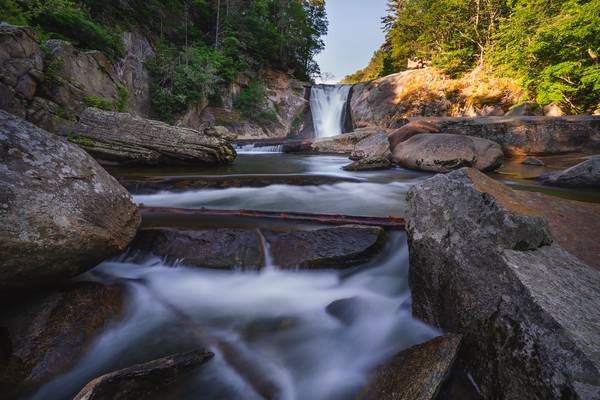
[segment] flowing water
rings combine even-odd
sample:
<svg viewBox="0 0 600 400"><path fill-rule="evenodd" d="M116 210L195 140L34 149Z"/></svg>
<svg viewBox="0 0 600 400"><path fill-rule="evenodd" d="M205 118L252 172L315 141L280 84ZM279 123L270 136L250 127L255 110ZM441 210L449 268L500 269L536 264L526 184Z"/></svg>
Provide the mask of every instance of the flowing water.
<svg viewBox="0 0 600 400"><path fill-rule="evenodd" d="M310 105L316 137L319 138L336 136L342 134L347 104L351 88L351 85L316 85L311 88Z"/></svg>

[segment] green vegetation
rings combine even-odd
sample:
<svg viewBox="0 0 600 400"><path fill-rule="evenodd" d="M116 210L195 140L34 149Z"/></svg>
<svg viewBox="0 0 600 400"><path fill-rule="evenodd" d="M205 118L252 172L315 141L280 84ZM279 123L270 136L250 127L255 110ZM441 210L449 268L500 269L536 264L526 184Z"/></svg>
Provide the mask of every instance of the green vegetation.
<svg viewBox="0 0 600 400"><path fill-rule="evenodd" d="M241 115L248 120L260 123L273 123L277 121L277 114L273 111L268 109L267 104L266 90L262 83L255 81L241 91L240 95L235 104L235 107L239 110Z"/></svg>
<svg viewBox="0 0 600 400"><path fill-rule="evenodd" d="M119 84L117 86L118 98L115 100L107 99L102 97L96 96L89 96L85 98L85 102L88 107L93 107L107 111L114 111L121 112L125 111L127 104L129 94L126 88L123 85Z"/></svg>
<svg viewBox="0 0 600 400"><path fill-rule="evenodd" d="M520 82L530 97L542 105L554 102L573 113L591 112L600 108L600 67L597 60L600 49L600 0L394 0L389 2L389 15L382 20L387 40L375 54L367 67L345 78L346 83L373 79L406 69L409 59L426 60L453 77L460 76L476 68L490 70L500 77L508 77Z"/></svg>
<svg viewBox="0 0 600 400"><path fill-rule="evenodd" d="M93 147L94 143L91 139L85 137L75 133L71 132L70 131L67 135L67 139L68 141L79 145L85 147Z"/></svg>

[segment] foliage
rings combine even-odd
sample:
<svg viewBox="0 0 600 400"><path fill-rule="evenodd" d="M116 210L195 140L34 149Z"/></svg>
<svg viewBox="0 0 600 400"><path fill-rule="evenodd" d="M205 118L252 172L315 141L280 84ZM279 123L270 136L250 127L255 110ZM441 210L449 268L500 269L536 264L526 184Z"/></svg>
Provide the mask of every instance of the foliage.
<svg viewBox="0 0 600 400"><path fill-rule="evenodd" d="M107 99L102 97L96 96L89 96L85 98L85 102L87 106L101 109L105 111L112 111L123 112L126 108L129 95L128 91L123 85L119 84L117 86L117 94L118 96L116 100Z"/></svg>
<svg viewBox="0 0 600 400"><path fill-rule="evenodd" d="M0 0L0 21L4 21L14 25L26 25L28 22L27 18L23 10L20 6L17 1L13 0Z"/></svg>
<svg viewBox="0 0 600 400"><path fill-rule="evenodd" d="M242 89L239 97L235 103L235 108L239 110L241 115L248 120L259 123L273 123L277 121L277 114L272 110L268 108L266 92L264 85L258 81L254 81L246 88Z"/></svg>

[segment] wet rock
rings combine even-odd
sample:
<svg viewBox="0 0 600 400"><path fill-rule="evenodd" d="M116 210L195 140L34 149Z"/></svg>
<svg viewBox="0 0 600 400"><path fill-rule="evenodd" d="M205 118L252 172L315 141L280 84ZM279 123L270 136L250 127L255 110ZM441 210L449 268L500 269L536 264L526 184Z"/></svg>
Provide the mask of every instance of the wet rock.
<svg viewBox="0 0 600 400"><path fill-rule="evenodd" d="M315 268L347 268L365 262L381 248L385 235L384 229L377 227L349 226L340 226L342 227L327 228L310 231L295 231L287 233L282 233L266 231L263 233L269 244L275 265L282 267Z"/></svg>
<svg viewBox="0 0 600 400"><path fill-rule="evenodd" d="M367 315L370 311L369 304L363 299L357 296L353 297L336 300L330 303L326 308L326 312L337 319L345 325L351 325L360 315Z"/></svg>
<svg viewBox="0 0 600 400"><path fill-rule="evenodd" d="M160 391L185 378L187 374L201 366L213 358L214 354L204 350L173 355L130 367L103 375L91 381L75 396L75 400L119 400L156 399L160 398Z"/></svg>
<svg viewBox="0 0 600 400"><path fill-rule="evenodd" d="M188 231L168 229L141 229L129 248L166 258L169 263L177 261L185 265L219 269L229 269L237 267L262 267L264 263L260 234L256 230L233 229L218 229L195 231Z"/></svg>
<svg viewBox="0 0 600 400"><path fill-rule="evenodd" d="M379 170L388 169L392 167L391 161L386 157L366 157L368 158L363 158L344 166L343 169L347 171L358 171Z"/></svg>
<svg viewBox="0 0 600 400"><path fill-rule="evenodd" d="M410 282L413 298L413 313L419 318L444 330L463 334L464 362L485 398L534 399L592 398L600 397L600 360L595 343L600 343L600 333L596 321L600 320L600 273L586 265L553 242L550 230L540 210L522 201L520 193L472 169L465 168L446 175L438 175L412 188L408 195L407 229L410 249Z"/></svg>
<svg viewBox="0 0 600 400"><path fill-rule="evenodd" d="M461 335L448 334L419 345L414 346L400 353L387 363L376 370L371 381L357 398L363 400L435 400L444 382L450 373L458 352L461 342Z"/></svg>
<svg viewBox="0 0 600 400"><path fill-rule="evenodd" d="M104 161L110 161L125 164L160 165L167 164L224 164L233 162L236 156L235 151L228 140L223 137L223 132L212 129L207 129L201 132L187 128L172 126L158 121L150 120L124 113L110 112L92 108L87 108L80 116L78 122L63 125L62 132L66 135L70 135L71 139L95 157Z"/></svg>
<svg viewBox="0 0 600 400"><path fill-rule="evenodd" d="M583 162L565 170L560 172L547 174L538 178L543 184L548 185L564 187L579 187L583 188L587 187L594 188L600 188L600 155L596 155Z"/></svg>
<svg viewBox="0 0 600 400"><path fill-rule="evenodd" d="M412 121L402 127L391 132L388 138L390 148L392 151L400 143L405 141L418 134L425 133L439 133L439 127L435 124L430 122L417 120L416 121Z"/></svg>
<svg viewBox="0 0 600 400"><path fill-rule="evenodd" d="M100 332L106 328L110 322L119 318L123 305L123 289L119 286L106 286L99 283L84 282L71 284L58 290L41 292L0 308L0 331L4 332L5 350L0 352L0 389L5 394L37 386L62 373L74 366Z"/></svg>
<svg viewBox="0 0 600 400"><path fill-rule="evenodd" d="M425 171L440 172L446 172L466 166L476 168L483 171L488 171L496 169L502 165L503 157L502 149L497 143L484 139L459 135L439 134L418 134L407 140L398 144L394 149L393 156L393 161L403 167Z"/></svg>
<svg viewBox="0 0 600 400"><path fill-rule="evenodd" d="M384 130L369 136L361 140L355 145L350 157L350 159L355 161L367 158L390 158L391 156L390 147L387 134Z"/></svg>
<svg viewBox="0 0 600 400"><path fill-rule="evenodd" d="M527 158L521 162L521 164L535 166L544 166L545 164L540 159L531 157L529 157Z"/></svg>
<svg viewBox="0 0 600 400"><path fill-rule="evenodd" d="M4 111L0 111L0 252L0 289L47 285L69 278L90 269L106 258L121 252L134 236L140 221L140 216L127 191L86 153L76 146Z"/></svg>

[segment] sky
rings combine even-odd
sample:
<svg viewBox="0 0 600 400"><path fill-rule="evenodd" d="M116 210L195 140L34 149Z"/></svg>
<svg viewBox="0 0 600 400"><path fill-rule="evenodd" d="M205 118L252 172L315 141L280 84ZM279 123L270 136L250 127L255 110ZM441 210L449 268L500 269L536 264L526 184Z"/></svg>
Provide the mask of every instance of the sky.
<svg viewBox="0 0 600 400"><path fill-rule="evenodd" d="M384 16L387 0L325 0L329 23L329 31L325 39L326 48L316 58L322 73L331 73L334 77L328 80L329 83L337 82L346 76L367 65L374 51L383 43L384 35L381 29L380 18Z"/></svg>

